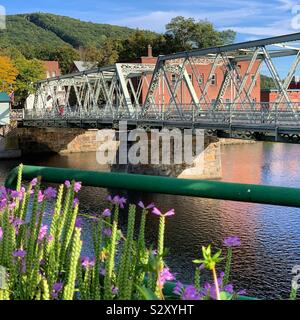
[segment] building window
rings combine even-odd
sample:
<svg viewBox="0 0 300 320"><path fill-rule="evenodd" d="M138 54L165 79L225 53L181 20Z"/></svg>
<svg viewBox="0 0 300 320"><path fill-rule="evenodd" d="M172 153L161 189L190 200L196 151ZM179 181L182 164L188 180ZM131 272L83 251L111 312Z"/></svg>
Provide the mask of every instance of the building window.
<svg viewBox="0 0 300 320"><path fill-rule="evenodd" d="M174 86L175 86L177 79L176 74L172 74L171 77L171 81Z"/></svg>
<svg viewBox="0 0 300 320"><path fill-rule="evenodd" d="M211 79L211 85L215 85L213 86L217 85L216 76L216 74L212 74Z"/></svg>
<svg viewBox="0 0 300 320"><path fill-rule="evenodd" d="M198 84L201 85L203 84L204 80L204 74L201 73L198 78Z"/></svg>
<svg viewBox="0 0 300 320"><path fill-rule="evenodd" d="M50 72L48 71L46 71L46 77L48 78L52 77L50 75Z"/></svg>
<svg viewBox="0 0 300 320"><path fill-rule="evenodd" d="M255 75L252 75L251 77L252 83L254 79L255 79L255 86L257 86L257 80L255 78Z"/></svg>
<svg viewBox="0 0 300 320"><path fill-rule="evenodd" d="M56 72L54 70L52 73L52 77L56 77Z"/></svg>
<svg viewBox="0 0 300 320"><path fill-rule="evenodd" d="M192 83L193 81L193 74L190 74L188 75Z"/></svg>
<svg viewBox="0 0 300 320"><path fill-rule="evenodd" d="M226 99L226 104L229 104L231 102L230 99Z"/></svg>

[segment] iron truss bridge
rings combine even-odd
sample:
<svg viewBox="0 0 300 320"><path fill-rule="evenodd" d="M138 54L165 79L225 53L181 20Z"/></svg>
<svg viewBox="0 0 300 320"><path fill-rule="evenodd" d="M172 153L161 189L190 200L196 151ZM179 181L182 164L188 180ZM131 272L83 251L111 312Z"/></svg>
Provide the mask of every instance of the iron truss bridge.
<svg viewBox="0 0 300 320"><path fill-rule="evenodd" d="M300 63L300 33L271 38L162 56L158 57L156 64L120 63L110 66L48 79L37 83L36 92L32 101L27 103L23 116L22 125L41 127L69 127L92 128L117 127L120 120L127 121L128 126L149 128L153 127L202 128L213 134L223 137L245 138L300 143L300 102L293 100L288 89ZM261 103L260 94L261 73L266 74L272 79L276 94L272 102Z"/></svg>

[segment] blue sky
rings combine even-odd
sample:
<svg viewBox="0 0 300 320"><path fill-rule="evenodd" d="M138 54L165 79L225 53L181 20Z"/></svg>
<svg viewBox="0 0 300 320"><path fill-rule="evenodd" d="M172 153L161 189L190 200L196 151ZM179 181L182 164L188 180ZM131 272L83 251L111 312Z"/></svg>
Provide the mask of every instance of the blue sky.
<svg viewBox="0 0 300 320"><path fill-rule="evenodd" d="M207 1L197 0L151 0L147 1L141 0L67 0L32 0L28 1L20 0L0 0L0 4L6 8L7 14L38 12L47 12L74 17L82 20L103 23L109 23L126 26L153 30L159 32L164 32L164 26L171 18L177 15L181 15L198 19L206 19L214 23L219 30L230 28L238 32L237 41L251 40L276 35L296 32L300 32L300 22L298 30L292 26L292 18L296 19L297 12L300 12L300 0L267 0L263 1L253 0L211 0Z"/></svg>

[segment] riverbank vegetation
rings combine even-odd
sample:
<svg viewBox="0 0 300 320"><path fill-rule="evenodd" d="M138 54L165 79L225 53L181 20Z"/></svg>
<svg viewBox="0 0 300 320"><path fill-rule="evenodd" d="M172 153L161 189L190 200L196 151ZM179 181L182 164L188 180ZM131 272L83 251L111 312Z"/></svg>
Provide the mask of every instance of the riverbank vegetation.
<svg viewBox="0 0 300 320"><path fill-rule="evenodd" d="M241 245L238 237L231 237L223 240L227 253L223 256L221 249L214 252L211 246L203 247L199 257L190 263L194 263L195 269L194 279L188 284L181 283L167 265L167 251L165 247L165 229L175 213L174 209L162 212L152 204L145 204L141 201L137 204L128 204L124 197L117 195L107 196L107 208L99 214L86 217L93 220L93 255L84 257L82 246L82 232L80 219L83 214L79 214L79 202L77 195L81 188L81 182L67 181L56 189L52 187L41 189L41 177L34 178L28 185L22 185L22 165L20 165L16 190L9 190L4 187L0 188L0 299L5 300L68 300L79 299L84 300L169 299L198 300L216 299L221 300L237 299L240 294L245 295L245 291L235 291L230 281L230 272L233 247ZM145 234L145 227L148 219L159 219L157 242L149 246ZM122 232L119 225L120 214L124 214L124 208L129 210L126 231ZM202 276L205 268L211 273L211 282L203 281ZM226 260L224 273L219 271L219 262ZM139 224L136 223L136 215L140 215ZM51 218L46 214L50 209Z"/></svg>

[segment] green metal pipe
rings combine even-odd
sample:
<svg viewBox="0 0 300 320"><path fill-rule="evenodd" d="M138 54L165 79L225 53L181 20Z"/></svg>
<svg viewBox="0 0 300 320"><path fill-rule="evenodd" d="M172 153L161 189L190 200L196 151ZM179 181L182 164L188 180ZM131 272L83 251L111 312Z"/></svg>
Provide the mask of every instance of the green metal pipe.
<svg viewBox="0 0 300 320"><path fill-rule="evenodd" d="M217 199L256 203L295 207L300 207L300 188L293 188L247 184L233 183L215 181L182 179L165 177L130 174L92 171L76 169L48 167L34 166L29 166L25 165L23 171L23 179L28 180L41 175L43 182L62 183L66 180L73 180L80 181L86 186L123 189L136 191L177 195ZM9 174L5 183L6 187L13 189L16 185L18 167L15 167Z"/></svg>

